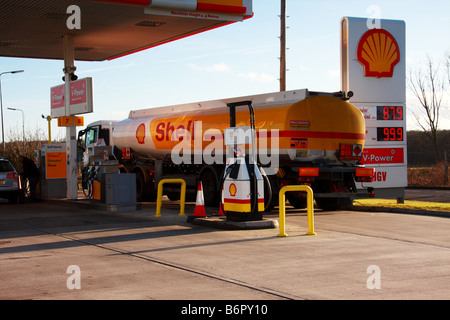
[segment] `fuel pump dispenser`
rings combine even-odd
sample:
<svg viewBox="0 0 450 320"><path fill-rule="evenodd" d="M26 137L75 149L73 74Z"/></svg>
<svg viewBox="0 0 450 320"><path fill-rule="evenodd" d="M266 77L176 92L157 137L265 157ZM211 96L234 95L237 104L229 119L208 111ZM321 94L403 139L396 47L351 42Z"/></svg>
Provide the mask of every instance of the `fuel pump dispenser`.
<svg viewBox="0 0 450 320"><path fill-rule="evenodd" d="M230 128L225 129L225 144L227 147L227 156L226 167L223 180L223 206L227 219L233 221L253 221L262 220L262 214L264 210L264 184L263 177L257 163L256 146L255 148L256 139L255 120L253 106L250 100L227 104L230 110ZM236 127L236 108L240 106L248 106L250 113L250 127ZM247 155L245 145L251 145Z"/></svg>

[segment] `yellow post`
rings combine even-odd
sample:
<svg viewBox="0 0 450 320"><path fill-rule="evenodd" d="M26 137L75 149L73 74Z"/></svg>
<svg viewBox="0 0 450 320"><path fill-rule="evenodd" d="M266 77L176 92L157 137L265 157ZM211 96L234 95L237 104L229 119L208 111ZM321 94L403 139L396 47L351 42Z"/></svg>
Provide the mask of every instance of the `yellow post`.
<svg viewBox="0 0 450 320"><path fill-rule="evenodd" d="M291 191L299 191L307 193L307 210L308 230L307 235L315 235L314 228L314 218L313 195L313 190L309 186L303 185L289 185L291 186L286 186L281 189L279 193L279 232L278 237L287 237L285 230L285 224L286 220L285 215L285 204L286 200L285 197L285 193Z"/></svg>
<svg viewBox="0 0 450 320"><path fill-rule="evenodd" d="M163 197L163 185L166 183L179 183L181 184L180 205L180 212L179 216L185 216L185 208L186 186L186 182L182 179L163 179L165 180L161 180L158 184L157 200L157 204L156 213L155 217L161 217L162 195Z"/></svg>
<svg viewBox="0 0 450 320"><path fill-rule="evenodd" d="M286 201L285 197L286 187L284 187L280 190L279 195L279 232L278 237L286 237L288 236L285 231L285 203Z"/></svg>
<svg viewBox="0 0 450 320"><path fill-rule="evenodd" d="M51 144L51 140L52 142L51 137L51 116L47 116L48 126L48 140L49 144Z"/></svg>
<svg viewBox="0 0 450 320"><path fill-rule="evenodd" d="M314 230L314 205L313 192L311 188L307 186L306 186L309 190L307 194L308 194L307 199L307 212L308 226L308 230L307 235L314 235L316 234Z"/></svg>
<svg viewBox="0 0 450 320"><path fill-rule="evenodd" d="M157 199L157 205L155 217L161 217L161 212L162 200L162 196L164 180L163 180L158 183Z"/></svg>

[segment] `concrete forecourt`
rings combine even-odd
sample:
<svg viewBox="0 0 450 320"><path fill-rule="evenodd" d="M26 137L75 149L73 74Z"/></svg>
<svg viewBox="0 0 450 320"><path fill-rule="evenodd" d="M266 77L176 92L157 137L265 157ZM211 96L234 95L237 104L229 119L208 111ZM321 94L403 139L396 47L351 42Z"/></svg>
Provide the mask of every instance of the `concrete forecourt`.
<svg viewBox="0 0 450 320"><path fill-rule="evenodd" d="M288 237L278 237L278 228L238 230L226 230L188 223L186 217L178 216L179 208L176 203L163 202L162 217L155 218L155 204L143 204L139 210L124 212L109 212L68 204L63 201L13 205L0 202L0 298L8 300L86 299L181 300L187 302L180 307L179 312L197 312L190 300L307 300L412 299L447 299L450 295L450 275L448 267L450 263L450 218L442 216L357 211L315 212L315 236L308 236L306 210L286 209L286 230ZM186 214L193 214L193 204L187 204ZM277 211L266 219L278 220Z"/></svg>

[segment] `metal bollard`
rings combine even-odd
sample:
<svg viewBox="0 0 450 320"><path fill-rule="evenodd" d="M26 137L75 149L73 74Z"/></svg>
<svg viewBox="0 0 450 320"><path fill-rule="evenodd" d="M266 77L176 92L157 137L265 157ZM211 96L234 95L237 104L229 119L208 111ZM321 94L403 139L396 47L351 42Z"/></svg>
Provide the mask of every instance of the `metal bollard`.
<svg viewBox="0 0 450 320"><path fill-rule="evenodd" d="M314 228L314 213L313 194L313 190L309 186L303 185L292 185L290 186L286 186L281 189L279 193L279 232L278 237L286 237L288 236L285 231L285 224L286 220L285 215L285 201L286 203L285 194L286 192L295 191L307 192L307 208L308 230L307 235L315 235Z"/></svg>
<svg viewBox="0 0 450 320"><path fill-rule="evenodd" d="M156 213L155 217L161 217L162 195L163 197L163 185L166 183L179 183L181 184L180 205L180 212L179 216L185 216L185 208L186 186L186 182L182 179L163 179L158 183L157 204Z"/></svg>

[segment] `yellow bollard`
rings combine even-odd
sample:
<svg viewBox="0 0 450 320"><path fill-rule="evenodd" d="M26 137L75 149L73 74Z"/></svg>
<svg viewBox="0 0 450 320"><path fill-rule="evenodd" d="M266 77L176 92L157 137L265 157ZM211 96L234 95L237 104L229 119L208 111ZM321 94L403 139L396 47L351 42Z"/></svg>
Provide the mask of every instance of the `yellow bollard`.
<svg viewBox="0 0 450 320"><path fill-rule="evenodd" d="M288 236L285 231L285 202L286 202L285 198L285 194L286 190L285 191L283 187L280 191L279 196L279 232L278 237L286 237Z"/></svg>
<svg viewBox="0 0 450 320"><path fill-rule="evenodd" d="M307 192L307 210L308 230L307 235L315 235L314 228L314 218L313 195L313 190L309 186L303 185L289 185L291 186L286 186L281 189L279 193L279 232L278 237L287 237L288 235L286 234L285 227L286 218L285 217L285 201L286 203L285 194L286 192L295 191Z"/></svg>
<svg viewBox="0 0 450 320"><path fill-rule="evenodd" d="M179 183L181 184L180 205L180 212L179 216L185 216L185 208L186 186L186 182L182 179L163 179L165 180L161 180L158 184L157 200L157 204L156 213L155 217L161 217L162 195L163 197L163 185L166 183Z"/></svg>

